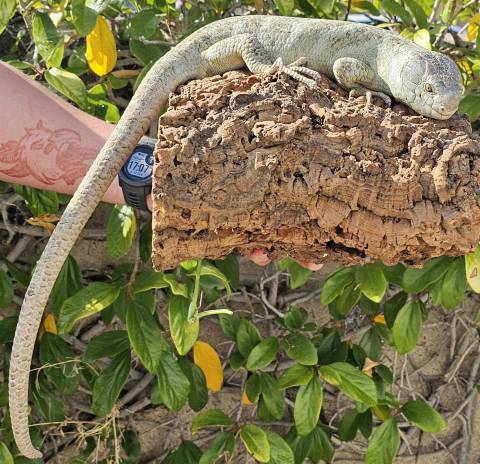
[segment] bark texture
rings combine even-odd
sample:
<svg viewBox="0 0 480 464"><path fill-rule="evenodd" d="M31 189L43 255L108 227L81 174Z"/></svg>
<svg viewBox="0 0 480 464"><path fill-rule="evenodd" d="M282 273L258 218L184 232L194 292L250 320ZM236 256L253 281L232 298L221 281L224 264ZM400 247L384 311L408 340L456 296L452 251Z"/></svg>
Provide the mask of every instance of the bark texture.
<svg viewBox="0 0 480 464"><path fill-rule="evenodd" d="M156 269L168 269L187 259L220 258L235 250L244 254L262 246L273 259L287 255L297 260L318 262L335 261L346 264L381 260L387 264L402 263L419 265L429 258L441 255L460 255L471 251L480 240L480 137L473 135L468 120L458 116L446 121L438 121L417 115L401 104L386 109L380 100L367 107L365 97L349 99L346 92L325 77L314 91L284 76L254 76L232 71L226 75L188 82L171 95L169 109L160 119L159 140L156 150L153 192L153 261Z"/></svg>

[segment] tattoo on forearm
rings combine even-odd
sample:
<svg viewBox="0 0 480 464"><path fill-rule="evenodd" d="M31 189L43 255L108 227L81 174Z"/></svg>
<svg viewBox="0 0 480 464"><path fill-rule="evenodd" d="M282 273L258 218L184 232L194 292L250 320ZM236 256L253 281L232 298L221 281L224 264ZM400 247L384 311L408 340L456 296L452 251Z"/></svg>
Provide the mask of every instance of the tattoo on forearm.
<svg viewBox="0 0 480 464"><path fill-rule="evenodd" d="M70 129L62 129L52 130L47 128L40 119L35 128L25 128L25 135L18 140L0 143L0 172L13 177L24 177L31 176L45 184L50 185L63 179L66 184L71 185L84 176L97 153L96 149L85 147L78 132ZM5 167L1 164L9 164L12 166Z"/></svg>

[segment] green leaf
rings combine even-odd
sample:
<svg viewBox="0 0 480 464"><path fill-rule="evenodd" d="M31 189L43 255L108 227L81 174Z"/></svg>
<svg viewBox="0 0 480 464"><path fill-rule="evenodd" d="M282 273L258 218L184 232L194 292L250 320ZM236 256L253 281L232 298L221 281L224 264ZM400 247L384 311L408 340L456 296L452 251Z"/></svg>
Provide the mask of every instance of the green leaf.
<svg viewBox="0 0 480 464"><path fill-rule="evenodd" d="M3 464L14 464L13 456L12 455L4 442L0 442L0 462ZM0 11L1 13L1 9L0 7ZM1 34L1 30L0 28L0 32ZM1 16L0 19L1 21Z"/></svg>
<svg viewBox="0 0 480 464"><path fill-rule="evenodd" d="M43 334L40 344L40 358L41 364L45 366L50 364L56 366L45 368L44 372L48 378L52 381L59 390L66 395L71 395L75 393L80 383L80 373L78 363L75 355L68 344L59 336L47 332Z"/></svg>
<svg viewBox="0 0 480 464"><path fill-rule="evenodd" d="M222 432L218 434L209 447L202 456L197 464L214 464L221 455L227 453L231 456L233 455L235 444L235 435L231 432Z"/></svg>
<svg viewBox="0 0 480 464"><path fill-rule="evenodd" d="M408 296L405 292L399 292L385 302L384 307L384 314L386 323L389 328L392 328L399 311L407 302Z"/></svg>
<svg viewBox="0 0 480 464"><path fill-rule="evenodd" d="M270 446L270 457L269 464L295 464L294 455L292 450L285 440L281 436L274 432L266 430L267 439Z"/></svg>
<svg viewBox="0 0 480 464"><path fill-rule="evenodd" d="M277 354L279 344L276 337L268 337L255 346L249 354L247 360L246 366L248 370L252 371L265 368L267 366L275 359Z"/></svg>
<svg viewBox="0 0 480 464"><path fill-rule="evenodd" d="M10 316L0 320L0 344L10 343L14 341L13 340L18 320L18 316Z"/></svg>
<svg viewBox="0 0 480 464"><path fill-rule="evenodd" d="M375 302L378 303L382 300L387 289L388 283L382 271L382 265L379 263L375 263L369 264L356 268L355 277L356 282L359 286L361 291L366 297Z"/></svg>
<svg viewBox="0 0 480 464"><path fill-rule="evenodd" d="M169 300L168 313L169 317L170 333L176 348L180 355L184 355L188 353L197 339L199 331L199 322L197 318L188 319L188 314L189 302L186 298L176 295L172 295Z"/></svg>
<svg viewBox="0 0 480 464"><path fill-rule="evenodd" d="M408 26L412 24L412 18L408 11L404 8L398 3L394 0L382 0L381 3L383 8L389 13L401 19L404 24Z"/></svg>
<svg viewBox="0 0 480 464"><path fill-rule="evenodd" d="M350 364L343 362L337 362L320 367L320 374L327 382L336 386L349 397L355 401L361 402L369 406L375 406L377 403L377 392L375 384L371 378L361 371Z"/></svg>
<svg viewBox="0 0 480 464"><path fill-rule="evenodd" d="M369 438L372 432L373 426L373 419L371 410L369 409L363 413L358 415L358 427L361 432L365 438Z"/></svg>
<svg viewBox="0 0 480 464"><path fill-rule="evenodd" d="M314 373L313 369L309 367L300 364L296 364L291 367L285 370L285 371L278 380L280 388L284 389L295 386L299 386L307 384L311 379Z"/></svg>
<svg viewBox="0 0 480 464"><path fill-rule="evenodd" d="M189 298L189 294L187 286L183 283L177 282L176 278L174 274L164 273L163 278L168 284L170 287L171 292L175 295L182 296L186 298Z"/></svg>
<svg viewBox="0 0 480 464"><path fill-rule="evenodd" d="M125 205L115 205L110 214L107 226L107 248L109 253L112 257L117 258L126 255L129 251L132 245L133 238L136 230L136 220L134 210L132 207Z"/></svg>
<svg viewBox="0 0 480 464"><path fill-rule="evenodd" d="M475 121L480 115L480 95L468 95L464 96L460 103L459 108L459 113L462 114L467 114L467 115L471 121ZM480 34L477 36L480 37Z"/></svg>
<svg viewBox="0 0 480 464"><path fill-rule="evenodd" d="M99 376L95 381L92 394L92 410L98 417L103 417L110 413L119 396L122 389L128 377L130 371L131 359L130 351L127 350L115 356L109 366L101 372Z"/></svg>
<svg viewBox="0 0 480 464"><path fill-rule="evenodd" d="M16 6L16 0L2 0L0 3L0 35L4 31L8 24L11 18L15 12Z"/></svg>
<svg viewBox="0 0 480 464"><path fill-rule="evenodd" d="M321 408L323 400L323 389L318 375L314 375L307 384L301 386L298 391L297 394L294 407L294 417L297 433L301 436L308 435L317 425L320 415Z"/></svg>
<svg viewBox="0 0 480 464"><path fill-rule="evenodd" d="M236 336L237 332L240 322L240 318L235 314L230 315L226 314L220 314L218 318L220 325L224 334L228 339L232 341L236 341Z"/></svg>
<svg viewBox="0 0 480 464"><path fill-rule="evenodd" d="M230 285L228 280L226 276L218 269L214 266L206 262L203 262L201 268L200 276L212 276L219 280L225 288L227 293L227 297L230 297L231 291Z"/></svg>
<svg viewBox="0 0 480 464"><path fill-rule="evenodd" d="M290 277L290 288L293 289L299 288L305 284L311 276L312 272L302 266L294 260L290 258L286 257L279 260L278 263L278 267L280 271L288 270Z"/></svg>
<svg viewBox="0 0 480 464"><path fill-rule="evenodd" d="M480 293L480 245L478 245L475 251L470 253L465 256L466 277L469 285L475 293Z"/></svg>
<svg viewBox="0 0 480 464"><path fill-rule="evenodd" d="M150 220L144 223L141 228L140 233L140 257L144 263L148 262L151 258L152 250L152 221Z"/></svg>
<svg viewBox="0 0 480 464"><path fill-rule="evenodd" d="M304 324L308 318L308 312L303 308L290 308L286 313L283 322L287 328L294 330L302 328Z"/></svg>
<svg viewBox="0 0 480 464"><path fill-rule="evenodd" d="M416 346L421 332L422 324L422 309L423 303L420 301L409 301L400 310L395 320L392 330L393 337L396 348L400 354L404 354L412 350Z"/></svg>
<svg viewBox="0 0 480 464"><path fill-rule="evenodd" d="M277 380L272 375L262 373L260 377L260 387L262 395L261 398L263 404L268 412L272 420L280 420L284 416L285 410L285 400Z"/></svg>
<svg viewBox="0 0 480 464"><path fill-rule="evenodd" d="M33 38L36 46L40 54L45 61L47 67L60 67L63 58L64 46L63 37L59 35L53 22L47 13L36 12L33 18L32 25Z"/></svg>
<svg viewBox="0 0 480 464"><path fill-rule="evenodd" d="M131 290L135 293L144 292L156 288L164 288L169 287L170 284L164 279L164 272L149 271L145 271L137 274L133 285Z"/></svg>
<svg viewBox="0 0 480 464"><path fill-rule="evenodd" d="M347 286L344 290L333 302L329 304L329 309L331 314L337 319L341 319L347 316L352 308L358 301L360 299L361 293L359 286L354 282Z"/></svg>
<svg viewBox="0 0 480 464"><path fill-rule="evenodd" d="M192 422L192 433L195 433L200 430L207 427L217 426L226 427L230 427L234 425L233 420L225 414L222 410L218 409L212 409L198 414Z"/></svg>
<svg viewBox="0 0 480 464"><path fill-rule="evenodd" d="M19 268L13 263L12 263L6 259L1 260L6 264L8 271L15 281L25 288L27 288L29 284L31 276L26 272L25 272Z"/></svg>
<svg viewBox="0 0 480 464"><path fill-rule="evenodd" d="M36 410L45 422L59 422L63 421L65 417L64 412L63 403L58 396L58 395L48 389L45 381L41 378L32 387L32 399Z"/></svg>
<svg viewBox="0 0 480 464"><path fill-rule="evenodd" d="M133 17L130 22L130 37L135 39L148 38L152 37L158 30L159 17L156 16L156 10L147 8L142 10Z"/></svg>
<svg viewBox="0 0 480 464"><path fill-rule="evenodd" d="M380 360L382 354L383 346L382 341L375 327L372 327L363 335L358 345L364 350L366 354L371 360L378 361Z"/></svg>
<svg viewBox="0 0 480 464"><path fill-rule="evenodd" d="M317 351L310 339L303 335L298 333L293 333L284 338L283 347L287 355L301 364L306 365L315 365L318 361Z"/></svg>
<svg viewBox="0 0 480 464"><path fill-rule="evenodd" d="M413 36L413 40L414 42L428 50L431 50L432 46L431 43L431 39L429 31L426 29L421 29L417 31L416 31Z"/></svg>
<svg viewBox="0 0 480 464"><path fill-rule="evenodd" d="M122 432L122 448L127 456L133 458L140 456L141 446L138 437L137 433L133 430L126 430Z"/></svg>
<svg viewBox="0 0 480 464"><path fill-rule="evenodd" d="M129 349L130 343L126 331L122 330L118 330L114 331L108 331L100 334L92 338L88 344L82 358L86 362L91 362L106 357L111 357Z"/></svg>
<svg viewBox="0 0 480 464"><path fill-rule="evenodd" d="M417 26L421 29L428 29L428 20L427 16L420 3L415 0L404 0L407 7L412 13L414 15Z"/></svg>
<svg viewBox="0 0 480 464"><path fill-rule="evenodd" d="M347 442L353 440L357 434L358 426L359 415L356 409L349 409L345 413L340 422L338 429L338 434L340 439Z"/></svg>
<svg viewBox="0 0 480 464"><path fill-rule="evenodd" d="M329 275L323 286L321 294L321 300L322 304L326 305L331 303L344 292L344 289L348 286L354 281L355 273L355 267L349 268L342 268Z"/></svg>
<svg viewBox="0 0 480 464"><path fill-rule="evenodd" d="M242 356L247 359L250 353L255 346L261 342L261 337L259 332L257 328L249 321L242 319L239 324L238 329L236 334L236 338L238 349Z"/></svg>
<svg viewBox="0 0 480 464"><path fill-rule="evenodd" d="M93 282L83 289L68 298L61 307L58 322L58 328L60 333L65 333L70 331L76 321L83 318L90 316L108 307L118 298L120 291L120 286L115 284L99 282Z"/></svg>
<svg viewBox="0 0 480 464"><path fill-rule="evenodd" d="M332 462L334 455L335 451L331 442L329 434L325 431L323 427L318 426L314 430L311 435L312 439L312 443L309 451L308 456L311 461L316 464L322 460L328 463Z"/></svg>
<svg viewBox="0 0 480 464"><path fill-rule="evenodd" d="M127 307L126 321L128 336L133 349L146 369L151 373L155 373L161 360L162 354L167 345L156 319L149 311L135 300Z"/></svg>
<svg viewBox="0 0 480 464"><path fill-rule="evenodd" d="M441 290L441 305L446 309L454 309L462 302L467 285L466 273L464 259L465 258L461 257L455 259L450 265L442 281Z"/></svg>
<svg viewBox="0 0 480 464"><path fill-rule="evenodd" d="M295 4L294 0L274 0L275 5L276 5L280 12L283 16L289 16L293 13L295 5Z"/></svg>
<svg viewBox="0 0 480 464"><path fill-rule="evenodd" d="M180 367L190 383L190 389L188 397L188 402L193 411L197 412L204 408L208 402L208 393L205 376L200 368L186 358L180 358L178 361Z"/></svg>
<svg viewBox="0 0 480 464"><path fill-rule="evenodd" d="M390 418L374 431L369 441L367 452L365 458L365 464L393 464L397 452L400 444L400 437L397 424L394 418Z"/></svg>
<svg viewBox="0 0 480 464"><path fill-rule="evenodd" d="M232 289L236 290L240 288L240 272L239 263L236 255L232 253L224 258L220 259L214 261L215 265L227 278L229 282Z"/></svg>
<svg viewBox="0 0 480 464"><path fill-rule="evenodd" d="M187 401L190 391L190 383L177 362L170 353L163 351L157 374L157 382L152 392L152 403L157 404L163 403L172 411L179 411Z"/></svg>
<svg viewBox="0 0 480 464"><path fill-rule="evenodd" d="M401 409L402 412L408 420L425 432L442 432L446 427L446 423L443 417L438 412L425 402L420 400L411 400L404 404Z"/></svg>
<svg viewBox="0 0 480 464"><path fill-rule="evenodd" d="M0 309L8 305L12 302L14 293L13 286L9 277L4 271L0 270Z"/></svg>
<svg viewBox="0 0 480 464"><path fill-rule="evenodd" d="M59 197L56 192L46 191L25 186L18 184L13 184L14 191L23 197L28 207L34 216L39 216L48 213L57 213L59 209Z"/></svg>
<svg viewBox="0 0 480 464"><path fill-rule="evenodd" d="M253 403L258 402L262 389L261 374L257 373L253 373L253 374L249 376L245 384L245 393L248 399Z"/></svg>
<svg viewBox="0 0 480 464"><path fill-rule="evenodd" d="M85 36L92 31L96 24L97 12L90 6L91 2L88 0L72 0L72 21L76 29L81 36Z"/></svg>
<svg viewBox="0 0 480 464"><path fill-rule="evenodd" d="M270 445L268 441L266 433L261 428L251 424L247 424L242 426L240 430L240 437L244 444L247 450L257 461L265 463L269 462L270 458Z"/></svg>
<svg viewBox="0 0 480 464"><path fill-rule="evenodd" d="M444 257L435 258L431 260L421 269L407 268L404 273L402 285L405 291L409 293L418 293L428 288L437 281L445 274L452 259L452 258L444 256Z"/></svg>
<svg viewBox="0 0 480 464"><path fill-rule="evenodd" d="M67 259L63 265L61 270L56 280L52 290L51 301L51 306L53 314L58 318L60 313L60 310L65 300L82 289L82 282L80 270L74 258L70 255L68 255Z"/></svg>
<svg viewBox="0 0 480 464"><path fill-rule="evenodd" d="M47 81L54 89L75 103L81 108L86 108L87 104L86 97L86 87L82 80L76 75L72 73L56 67L52 67L45 72L45 77Z"/></svg>
<svg viewBox="0 0 480 464"><path fill-rule="evenodd" d="M189 441L184 441L176 450L168 455L160 464L197 464L201 458L202 452L193 442Z"/></svg>

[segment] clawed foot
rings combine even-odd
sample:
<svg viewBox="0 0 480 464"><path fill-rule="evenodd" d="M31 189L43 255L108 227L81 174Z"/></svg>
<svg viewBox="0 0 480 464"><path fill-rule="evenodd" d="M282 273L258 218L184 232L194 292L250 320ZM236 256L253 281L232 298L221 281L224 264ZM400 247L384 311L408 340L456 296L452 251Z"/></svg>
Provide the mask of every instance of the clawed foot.
<svg viewBox="0 0 480 464"><path fill-rule="evenodd" d="M373 91L363 88L355 88L350 90L349 97L366 96L366 106L370 106L372 102L372 97L377 96L383 100L388 107L392 106L391 105L391 98L383 92Z"/></svg>
<svg viewBox="0 0 480 464"><path fill-rule="evenodd" d="M278 58L272 66L270 72L274 73L278 72L283 73L305 84L311 88L315 88L317 84L321 77L319 73L305 66L307 62L306 58L303 57L288 65L284 65L282 58Z"/></svg>

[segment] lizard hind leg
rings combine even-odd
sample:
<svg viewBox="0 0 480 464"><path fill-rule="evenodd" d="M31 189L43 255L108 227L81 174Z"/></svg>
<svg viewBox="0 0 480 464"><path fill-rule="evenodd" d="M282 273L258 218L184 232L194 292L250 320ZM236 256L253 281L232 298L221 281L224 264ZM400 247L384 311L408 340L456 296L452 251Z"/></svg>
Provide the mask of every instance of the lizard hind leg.
<svg viewBox="0 0 480 464"><path fill-rule="evenodd" d="M311 88L317 87L316 86L321 77L320 74L316 71L305 66L307 63L307 59L303 57L299 58L294 62L288 65L284 65L282 58L279 57L270 68L269 72L274 73L278 72L283 73L291 77L296 80L305 84Z"/></svg>

